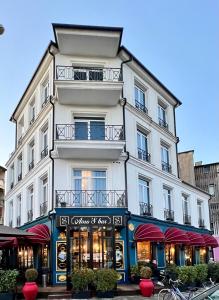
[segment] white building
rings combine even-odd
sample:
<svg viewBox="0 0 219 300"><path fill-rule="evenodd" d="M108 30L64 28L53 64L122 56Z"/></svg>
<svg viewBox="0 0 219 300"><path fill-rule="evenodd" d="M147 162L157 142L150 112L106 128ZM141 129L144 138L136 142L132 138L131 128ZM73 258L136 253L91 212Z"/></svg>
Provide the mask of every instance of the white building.
<svg viewBox="0 0 219 300"><path fill-rule="evenodd" d="M48 265L53 273L51 279L54 284L64 282L66 273L75 265L97 268L105 266L114 266L121 274L122 279L127 280L129 266L139 260L157 259L159 267L163 267L166 262L174 261L179 264L194 263L203 259L202 250L204 254L207 249L195 248L205 245L190 243L195 247L186 249L177 245L183 241L169 240L164 233L168 227L205 235L210 230L208 204L209 195L203 191L181 181L178 176L177 155L177 142L175 118L175 109L182 103L121 44L122 28L53 24L56 43L50 43L39 65L11 117L16 126L16 147L6 165L8 170L5 203L5 224L26 229L41 224L47 225L51 233L51 242L41 247L44 256L42 266ZM163 240L147 238L139 239L136 234L140 224L148 225L153 224L165 235ZM29 245L28 263L19 262L21 268L35 263L33 252L37 244ZM70 253L74 253L67 263L60 260L59 254L64 251L70 258ZM157 242L165 242L165 250L158 246ZM24 254L25 245L19 252L21 259ZM130 241L135 241L134 246L129 248ZM120 250L120 259L115 256ZM67 228L67 249L66 246L66 232ZM83 241L83 250L80 248Z"/></svg>

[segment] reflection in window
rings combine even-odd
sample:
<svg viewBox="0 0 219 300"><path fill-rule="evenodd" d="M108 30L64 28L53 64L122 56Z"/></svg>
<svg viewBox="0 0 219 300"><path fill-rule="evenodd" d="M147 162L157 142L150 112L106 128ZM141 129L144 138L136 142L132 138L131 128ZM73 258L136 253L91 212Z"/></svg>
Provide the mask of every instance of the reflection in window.
<svg viewBox="0 0 219 300"><path fill-rule="evenodd" d="M32 268L34 266L33 263L34 259L33 258L33 250L32 246L19 246L18 251L18 267L19 269L23 269Z"/></svg>
<svg viewBox="0 0 219 300"><path fill-rule="evenodd" d="M165 245L165 249L166 263L169 264L175 264L176 260L176 252L175 245L173 244L167 244Z"/></svg>
<svg viewBox="0 0 219 300"><path fill-rule="evenodd" d="M200 263L206 263L206 248L205 247L201 247L200 250Z"/></svg>
<svg viewBox="0 0 219 300"><path fill-rule="evenodd" d="M192 246L185 246L185 265L189 266L192 265L193 261L193 250Z"/></svg>
<svg viewBox="0 0 219 300"><path fill-rule="evenodd" d="M143 261L147 262L151 261L152 257L152 254L151 243L147 241L142 241L144 242L138 242L137 245L137 257L139 263L139 261Z"/></svg>

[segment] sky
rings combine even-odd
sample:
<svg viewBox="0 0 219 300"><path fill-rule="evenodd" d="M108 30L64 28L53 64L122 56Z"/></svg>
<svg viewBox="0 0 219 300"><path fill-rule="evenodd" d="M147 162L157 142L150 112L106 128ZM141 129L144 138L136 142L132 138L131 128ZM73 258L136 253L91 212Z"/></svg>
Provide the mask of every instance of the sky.
<svg viewBox="0 0 219 300"><path fill-rule="evenodd" d="M50 40L54 40L51 23L61 23L112 26L120 26L124 28L122 43L182 102L176 113L177 134L180 139L178 146L179 151L195 150L195 161L202 161L208 163L219 161L219 53L219 0L119 0L79 0L0 0L0 24L4 24L5 32L0 38L0 165L5 165L10 153L14 150L15 135L15 126L9 119L17 103L20 99Z"/></svg>

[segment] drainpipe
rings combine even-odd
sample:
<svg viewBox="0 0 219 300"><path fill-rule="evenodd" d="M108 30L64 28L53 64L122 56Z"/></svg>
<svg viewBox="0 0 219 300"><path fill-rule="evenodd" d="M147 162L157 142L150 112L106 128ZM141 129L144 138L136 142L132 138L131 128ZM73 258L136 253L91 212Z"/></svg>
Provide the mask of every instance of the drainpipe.
<svg viewBox="0 0 219 300"><path fill-rule="evenodd" d="M178 155L178 149L179 137L177 137L176 130L176 121L175 110L178 106L178 104L175 104L174 107L174 130L175 136L177 139L177 141L175 145L176 149L175 147L176 151L176 155L177 171L177 175L179 179L180 177L179 170Z"/></svg>

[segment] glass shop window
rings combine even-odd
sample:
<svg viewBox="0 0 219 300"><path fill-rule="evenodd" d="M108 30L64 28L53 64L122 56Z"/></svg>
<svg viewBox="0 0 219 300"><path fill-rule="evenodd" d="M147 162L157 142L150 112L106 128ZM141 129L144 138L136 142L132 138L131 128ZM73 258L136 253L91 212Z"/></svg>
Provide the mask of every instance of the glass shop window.
<svg viewBox="0 0 219 300"><path fill-rule="evenodd" d="M138 262L141 261L150 262L152 259L152 252L151 243L147 241L142 241L144 242L138 242L137 245L137 256Z"/></svg>
<svg viewBox="0 0 219 300"><path fill-rule="evenodd" d="M191 246L185 246L185 265L188 266L192 265L193 261L193 250Z"/></svg>
<svg viewBox="0 0 219 300"><path fill-rule="evenodd" d="M34 263L33 250L32 246L19 246L18 251L18 268L21 269L25 269L34 267Z"/></svg>
<svg viewBox="0 0 219 300"><path fill-rule="evenodd" d="M206 262L206 248L204 247L200 247L200 263L201 263L205 264Z"/></svg>
<svg viewBox="0 0 219 300"><path fill-rule="evenodd" d="M176 260L176 254L175 256L176 251L175 246L174 244L167 244L166 243L165 248L166 264L175 264Z"/></svg>
<svg viewBox="0 0 219 300"><path fill-rule="evenodd" d="M49 250L48 245L42 245L41 252L42 264L42 268L48 268L49 266Z"/></svg>

